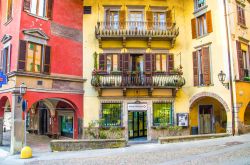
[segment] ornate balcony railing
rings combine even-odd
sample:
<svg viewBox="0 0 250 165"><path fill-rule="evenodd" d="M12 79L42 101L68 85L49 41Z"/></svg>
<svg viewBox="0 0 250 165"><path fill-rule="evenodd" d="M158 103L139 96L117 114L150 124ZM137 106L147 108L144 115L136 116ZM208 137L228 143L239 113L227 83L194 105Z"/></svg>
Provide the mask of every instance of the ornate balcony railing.
<svg viewBox="0 0 250 165"><path fill-rule="evenodd" d="M185 80L181 75L180 73L142 73L138 72L116 73L112 74L111 72L110 74L102 72L93 72L92 78L91 82L92 86L103 88L119 88L138 87L153 88L157 87L158 88L180 88L185 84Z"/></svg>
<svg viewBox="0 0 250 165"><path fill-rule="evenodd" d="M96 38L100 41L103 39L114 38L119 39L119 38L124 41L128 38L138 38L148 40L156 39L159 40L168 40L172 42L173 45L176 38L179 34L179 28L175 26L177 25L174 23L170 26L169 26L164 22L154 22L132 21L128 21L126 22L98 22L96 27L95 30Z"/></svg>

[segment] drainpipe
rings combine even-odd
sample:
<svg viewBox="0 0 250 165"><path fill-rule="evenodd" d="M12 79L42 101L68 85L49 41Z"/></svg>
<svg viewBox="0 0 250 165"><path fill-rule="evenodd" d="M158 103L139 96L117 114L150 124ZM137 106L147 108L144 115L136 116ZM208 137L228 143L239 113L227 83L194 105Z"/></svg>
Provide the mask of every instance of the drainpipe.
<svg viewBox="0 0 250 165"><path fill-rule="evenodd" d="M232 114L232 134L234 137L235 133L235 109L233 108L235 108L234 104L235 106L234 92L233 87L233 83L232 70L231 70L232 68L231 53L230 49L229 34L230 36L229 31L228 20L227 13L226 0L222 0L224 1L224 11L226 26L226 32L227 42L228 56L229 72L229 79L230 83L229 87L231 100Z"/></svg>

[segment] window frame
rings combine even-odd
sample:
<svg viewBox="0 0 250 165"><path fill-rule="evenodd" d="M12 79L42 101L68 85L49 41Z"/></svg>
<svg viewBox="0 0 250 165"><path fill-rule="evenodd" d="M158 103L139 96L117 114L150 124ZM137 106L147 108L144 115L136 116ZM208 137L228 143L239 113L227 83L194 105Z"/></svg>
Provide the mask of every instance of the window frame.
<svg viewBox="0 0 250 165"><path fill-rule="evenodd" d="M155 10L153 12L152 10L153 20L153 29L158 30L166 30L167 26L166 28L167 23L166 20L167 18L166 11L158 10L160 11ZM159 18L160 13L161 14L164 14L164 19L162 22ZM157 15L157 23L155 20L155 15Z"/></svg>
<svg viewBox="0 0 250 165"><path fill-rule="evenodd" d="M161 126L161 124L163 124L165 126L169 125L173 125L174 123L174 106L172 102L156 102L154 103L153 104L153 109L152 107L153 111L152 118L152 122L153 126ZM160 104L162 105L166 104L166 108L168 106L170 106L168 123L161 123L162 122L156 123L155 120L155 110L156 112L155 106L156 104ZM164 117L166 117L165 115Z"/></svg>
<svg viewBox="0 0 250 165"><path fill-rule="evenodd" d="M194 11L196 11L204 7L205 5L206 7L206 0L202 0L204 1L203 4L204 5L199 6L199 0L194 0Z"/></svg>
<svg viewBox="0 0 250 165"><path fill-rule="evenodd" d="M6 10L7 8L6 13L6 22L10 22L8 21L12 20L13 16L13 0L7 0L6 3L7 1L6 6L7 4ZM11 2L11 5L8 4Z"/></svg>
<svg viewBox="0 0 250 165"><path fill-rule="evenodd" d="M196 31L197 37L202 37L208 34L207 23L206 13L201 15L197 17L196 18L196 29L197 29ZM200 25L202 25L202 29L200 29Z"/></svg>
<svg viewBox="0 0 250 165"><path fill-rule="evenodd" d="M43 68L44 70L43 66L44 62L43 59L44 61L45 52L44 47L45 49L45 45L44 45L30 41L27 41L26 54L25 69L26 72L35 73L43 73ZM28 56L28 51L29 47L28 47L30 43L34 44L36 48L37 45L40 45L41 47L41 56L40 60L41 58L40 67L40 71L38 72L35 71L35 66L32 71L28 71L27 69L28 61L27 62ZM34 64L34 60L36 56L35 53L36 53L34 50L33 57L33 62Z"/></svg>
<svg viewBox="0 0 250 165"><path fill-rule="evenodd" d="M144 24L145 20L145 13L144 9L138 8L139 9L134 9L135 8L131 9L128 9L128 21L129 19L128 23L129 21L128 26L129 30L136 30L134 29L140 30L144 30L145 28ZM141 13L141 20L140 22L136 21L131 21L131 12L134 12Z"/></svg>
<svg viewBox="0 0 250 165"><path fill-rule="evenodd" d="M31 0L30 5L30 13L39 17L43 17L42 18L46 17L47 13L48 1L46 0L35 0L36 2L36 7L35 12L37 13L33 13L32 10L32 6L33 8L32 3L34 1ZM44 8L43 9L43 15L41 15L43 16L39 15L40 9L39 11L40 1L43 1Z"/></svg>
<svg viewBox="0 0 250 165"><path fill-rule="evenodd" d="M10 43L6 44L5 44L2 50L1 61L2 70L5 74L9 73L11 69L11 53L12 47ZM5 72L4 72L3 65L3 61L4 63L3 58L5 49L9 49L8 50L6 54L6 65Z"/></svg>
<svg viewBox="0 0 250 165"><path fill-rule="evenodd" d="M122 103L101 103L101 108L100 119L103 120L103 125L100 126L102 127L113 127L111 126L118 127L122 127ZM117 115L121 115L117 118L116 119L116 124L112 125L113 124L109 118L109 121L104 121L106 120L104 116L104 105L108 105L110 106L115 105L119 105L118 109L119 108L120 108L119 111L121 112L117 112L116 116ZM112 111L111 108L108 110ZM120 123L117 122L120 120ZM113 114L112 114L113 116L115 115ZM114 110L113 111L114 113Z"/></svg>
<svg viewBox="0 0 250 165"><path fill-rule="evenodd" d="M111 29L116 30L120 29L120 8L106 8L104 9L105 13L104 17L105 27L107 29ZM116 21L110 20L111 17L110 13L112 12L117 12L118 18L118 20ZM108 22L107 13L109 10L109 24ZM114 19L114 16L113 17Z"/></svg>
<svg viewBox="0 0 250 165"><path fill-rule="evenodd" d="M105 57L106 61L106 68L104 70L106 69L107 73L116 72L120 71L119 70L119 65L118 67L119 63L119 54L113 53L115 54L106 54L106 59ZM114 66L114 56L117 56L117 62L116 66L117 70L114 70L115 66L114 68L115 64ZM110 67L110 71L108 68L108 57L110 57L111 62Z"/></svg>
<svg viewBox="0 0 250 165"><path fill-rule="evenodd" d="M245 10L244 6L243 6L240 4L235 5L237 6L237 21L238 25L245 26L246 26L246 21Z"/></svg>

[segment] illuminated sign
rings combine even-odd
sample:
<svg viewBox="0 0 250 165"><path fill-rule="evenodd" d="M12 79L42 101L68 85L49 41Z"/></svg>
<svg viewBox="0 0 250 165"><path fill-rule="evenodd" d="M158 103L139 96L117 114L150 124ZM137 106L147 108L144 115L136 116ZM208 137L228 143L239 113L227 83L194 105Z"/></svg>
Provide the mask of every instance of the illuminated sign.
<svg viewBox="0 0 250 165"><path fill-rule="evenodd" d="M1 70L0 73L0 87L1 89L2 85L7 84L7 77Z"/></svg>

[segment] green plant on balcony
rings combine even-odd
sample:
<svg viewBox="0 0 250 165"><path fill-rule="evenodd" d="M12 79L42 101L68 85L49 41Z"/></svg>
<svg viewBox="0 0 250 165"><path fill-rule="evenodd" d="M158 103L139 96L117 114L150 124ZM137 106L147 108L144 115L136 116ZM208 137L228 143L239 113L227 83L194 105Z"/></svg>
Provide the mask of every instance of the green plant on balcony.
<svg viewBox="0 0 250 165"><path fill-rule="evenodd" d="M94 69L97 70L98 64L97 62L98 54L99 53L95 52L93 53L94 61Z"/></svg>

